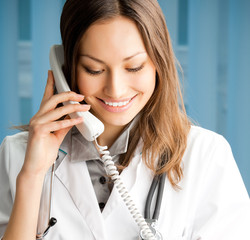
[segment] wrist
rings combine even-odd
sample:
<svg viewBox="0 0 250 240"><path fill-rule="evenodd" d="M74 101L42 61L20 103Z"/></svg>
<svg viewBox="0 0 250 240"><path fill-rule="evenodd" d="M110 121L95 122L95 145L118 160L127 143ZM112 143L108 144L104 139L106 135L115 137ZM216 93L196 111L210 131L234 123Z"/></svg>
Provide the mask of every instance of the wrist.
<svg viewBox="0 0 250 240"><path fill-rule="evenodd" d="M33 186L36 187L40 185L41 187L43 184L44 178L46 173L41 172L37 173L38 172L34 173L24 170L26 169L22 169L18 175L17 180L17 186L21 186L23 185L27 187L31 187L32 188Z"/></svg>
<svg viewBox="0 0 250 240"><path fill-rule="evenodd" d="M35 239L36 230L37 226L37 221L39 212L40 202L44 178L44 175L40 174L35 174L27 172L23 168L17 176L16 185L16 191L14 203L8 225L5 232L4 239Z"/></svg>

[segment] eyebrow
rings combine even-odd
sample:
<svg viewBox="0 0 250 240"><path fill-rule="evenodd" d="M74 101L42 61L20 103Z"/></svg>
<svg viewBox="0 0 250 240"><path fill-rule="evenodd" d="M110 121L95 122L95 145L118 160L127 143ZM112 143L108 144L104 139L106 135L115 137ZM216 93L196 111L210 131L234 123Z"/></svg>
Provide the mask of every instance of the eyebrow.
<svg viewBox="0 0 250 240"><path fill-rule="evenodd" d="M105 62L99 59L87 54L80 54L80 57L87 57L93 60L102 64L105 64ZM127 61L131 59L136 56L140 55L141 54L146 54L146 52L144 51L142 52L138 52L130 56L123 59L123 61Z"/></svg>

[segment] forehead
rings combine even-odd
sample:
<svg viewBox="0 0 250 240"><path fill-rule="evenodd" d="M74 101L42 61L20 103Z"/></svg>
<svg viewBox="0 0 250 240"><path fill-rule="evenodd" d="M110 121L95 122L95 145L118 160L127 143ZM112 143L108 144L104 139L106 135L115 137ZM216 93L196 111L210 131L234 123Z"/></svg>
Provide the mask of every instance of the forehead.
<svg viewBox="0 0 250 240"><path fill-rule="evenodd" d="M80 42L80 46L79 50L81 54L89 54L91 51L91 54L100 55L112 54L119 55L122 57L126 57L139 51L146 51L142 37L135 23L128 18L119 16L104 21L100 21L93 24L89 27L82 37Z"/></svg>

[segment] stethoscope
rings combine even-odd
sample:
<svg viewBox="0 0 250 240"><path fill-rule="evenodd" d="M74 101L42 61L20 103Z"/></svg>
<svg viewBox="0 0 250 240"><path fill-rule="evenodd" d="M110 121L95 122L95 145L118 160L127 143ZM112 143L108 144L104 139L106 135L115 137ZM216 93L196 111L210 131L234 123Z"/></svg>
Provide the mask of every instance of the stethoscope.
<svg viewBox="0 0 250 240"><path fill-rule="evenodd" d="M161 233L158 231L157 226L158 221L160 212L163 195L166 176L166 172L161 175L157 175L154 177L149 190L146 201L144 212L144 217L150 228L155 236L155 240L161 240L163 239ZM36 239L41 240L47 235L52 226L53 226L57 223L57 219L55 217L51 217L52 208L53 194L53 186L55 171L55 162L54 162L51 168L50 182L49 193L49 199L48 220L48 224L46 229L42 232L38 232L36 236ZM155 208L152 217L150 215L150 211L152 203L153 198L155 194L156 189L157 189L157 193L156 197ZM139 238L142 240L144 240L144 238L142 230L139 234ZM158 185L158 190L157 188Z"/></svg>
<svg viewBox="0 0 250 240"><path fill-rule="evenodd" d="M166 173L163 173L163 174L155 176L151 184L147 197L144 212L144 217L151 229L153 234L155 235L156 240L162 240L163 238L161 234L158 230L157 227L161 206L163 196L165 181L166 177ZM157 186L158 185L157 195L156 197L155 208L152 217L150 215L150 211L152 203L153 197L155 193ZM142 232L140 232L140 238L144 240Z"/></svg>
<svg viewBox="0 0 250 240"><path fill-rule="evenodd" d="M48 216L48 225L46 229L42 232L37 232L36 237L36 239L42 240L48 233L51 227L55 225L57 223L57 219L53 217L51 217L52 208L53 192L54 175L55 173L55 162L54 162L51 168L50 182L49 191L49 199ZM60 155L58 155L57 160L59 156Z"/></svg>

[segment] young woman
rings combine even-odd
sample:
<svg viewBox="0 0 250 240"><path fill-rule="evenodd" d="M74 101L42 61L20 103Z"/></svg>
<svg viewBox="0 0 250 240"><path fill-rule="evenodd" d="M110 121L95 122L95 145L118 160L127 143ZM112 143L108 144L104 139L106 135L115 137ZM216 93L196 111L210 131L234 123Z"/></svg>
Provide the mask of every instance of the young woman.
<svg viewBox="0 0 250 240"><path fill-rule="evenodd" d="M165 183L157 228L163 239L212 239L249 239L250 209L249 198L228 144L224 138L210 131L191 125L186 115L181 96L172 47L163 15L156 0L67 0L61 16L61 33L65 56L64 73L72 91L54 95L54 80L52 72L48 71L48 80L40 109L30 121L29 130L6 138L1 145L0 176L0 233L4 240L30 239L34 240L36 236L43 184L49 174L51 165L55 162L55 173L52 210L52 216L56 217L57 222L43 239L99 239L138 239L140 230L103 167L102 157L96 144L85 140L74 126L84 121L84 118L70 119L67 114L78 111L89 111L104 123L105 131L96 139L100 145L108 146L112 157L118 167L121 178L142 215L144 210L149 189L155 175L162 176ZM77 101L82 104L77 105L57 106L68 100ZM153 211L156 200L156 195L149 210Z"/></svg>

